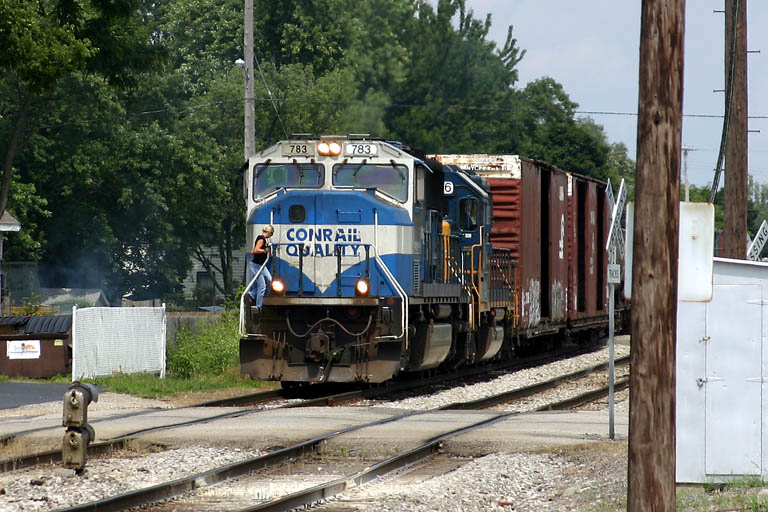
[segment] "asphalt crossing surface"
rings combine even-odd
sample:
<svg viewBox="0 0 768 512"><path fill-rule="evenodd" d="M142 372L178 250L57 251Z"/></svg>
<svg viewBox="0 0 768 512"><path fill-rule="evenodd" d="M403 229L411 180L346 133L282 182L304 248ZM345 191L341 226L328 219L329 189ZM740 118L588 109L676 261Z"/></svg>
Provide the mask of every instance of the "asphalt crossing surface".
<svg viewBox="0 0 768 512"><path fill-rule="evenodd" d="M18 382L0 382L0 409L8 409L30 404L41 403L56 401L63 401L64 394L71 385L64 383L60 384L42 383Z"/></svg>

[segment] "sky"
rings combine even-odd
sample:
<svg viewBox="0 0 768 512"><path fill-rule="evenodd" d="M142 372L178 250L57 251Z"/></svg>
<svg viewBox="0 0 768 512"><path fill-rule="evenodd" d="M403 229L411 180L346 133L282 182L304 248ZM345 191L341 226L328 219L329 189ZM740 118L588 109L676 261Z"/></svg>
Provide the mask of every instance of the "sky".
<svg viewBox="0 0 768 512"><path fill-rule="evenodd" d="M540 77L549 76L563 85L571 100L579 104L578 111L603 126L610 142L622 142L627 146L629 157L636 161L636 115L626 115L637 112L639 45L641 0L466 0L476 18L484 19L489 12L492 16L491 39L503 46L510 24L519 47L527 51L519 65L519 88ZM704 186L712 182L717 159L723 121L724 93L713 91L724 89L724 14L713 12L724 9L724 0L686 0L683 120L682 145L688 148L688 175L690 184ZM749 172L758 182L768 184L768 96L762 91L768 91L768 32L764 28L768 22L768 0L748 0L747 45L749 51L761 51L748 55L749 130L761 130L748 136Z"/></svg>

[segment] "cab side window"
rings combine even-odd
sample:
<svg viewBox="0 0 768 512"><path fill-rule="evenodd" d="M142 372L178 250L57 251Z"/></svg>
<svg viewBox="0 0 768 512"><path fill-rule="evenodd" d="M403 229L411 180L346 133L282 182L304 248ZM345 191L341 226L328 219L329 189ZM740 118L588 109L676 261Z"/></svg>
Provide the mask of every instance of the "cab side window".
<svg viewBox="0 0 768 512"><path fill-rule="evenodd" d="M468 231L477 229L478 221L478 204L477 199L469 197L461 199L459 204L460 228L465 231Z"/></svg>
<svg viewBox="0 0 768 512"><path fill-rule="evenodd" d="M426 174L427 170L423 165L417 164L415 169L416 173L415 188L415 203L420 204L424 204L425 194L425 186Z"/></svg>

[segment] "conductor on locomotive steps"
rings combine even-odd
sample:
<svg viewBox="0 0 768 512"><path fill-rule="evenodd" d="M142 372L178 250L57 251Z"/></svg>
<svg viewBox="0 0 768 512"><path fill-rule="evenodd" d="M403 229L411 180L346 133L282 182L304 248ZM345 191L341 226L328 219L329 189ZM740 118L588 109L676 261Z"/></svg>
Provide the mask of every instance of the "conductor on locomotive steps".
<svg viewBox="0 0 768 512"><path fill-rule="evenodd" d="M259 273L255 283L255 288L252 286L249 293L259 311L263 305L263 299L267 289L271 283L272 277L268 269L265 265L260 274L259 271L267 260L270 249L268 241L274 233L274 228L270 225L266 225L263 229L262 234L258 235L251 251L252 256L252 260L248 265L248 284L255 275Z"/></svg>

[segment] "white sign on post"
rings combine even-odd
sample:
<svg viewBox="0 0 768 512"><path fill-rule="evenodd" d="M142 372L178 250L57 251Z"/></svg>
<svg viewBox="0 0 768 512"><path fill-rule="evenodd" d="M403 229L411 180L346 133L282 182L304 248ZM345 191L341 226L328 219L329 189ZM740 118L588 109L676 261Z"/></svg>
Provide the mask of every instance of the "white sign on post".
<svg viewBox="0 0 768 512"><path fill-rule="evenodd" d="M754 238L749 245L747 251L747 259L751 261L758 261L763 248L768 238L768 222L763 220Z"/></svg>
<svg viewBox="0 0 768 512"><path fill-rule="evenodd" d="M618 201L614 204L612 214L612 220L608 236L608 240L606 248L610 253L613 248L623 247L623 239L621 227L621 219L626 199L627 193L624 180L622 179L619 190L618 196Z"/></svg>
<svg viewBox="0 0 768 512"><path fill-rule="evenodd" d="M612 218L606 248L609 254L610 262L607 267L607 274L609 305L609 430L609 437L612 441L615 437L614 418L614 292L614 285L620 283L621 277L621 267L616 262L617 247L623 251L624 242L621 227L621 219L627 194L624 179L620 184L618 202L614 201L612 189L609 181L606 191L606 196L612 211Z"/></svg>
<svg viewBox="0 0 768 512"><path fill-rule="evenodd" d="M712 289L714 234L714 206L710 203L680 202L679 231L678 268L677 285L678 301L710 301L712 296ZM629 300L632 295L632 264L633 258L632 249L634 230L634 206L631 201L627 208L627 238L625 262L624 289L624 295Z"/></svg>
<svg viewBox="0 0 768 512"><path fill-rule="evenodd" d="M612 212L615 204L615 201L611 183L610 179L609 177L605 192L607 201Z"/></svg>
<svg viewBox="0 0 768 512"><path fill-rule="evenodd" d="M608 273L607 278L607 282L610 284L619 284L621 280L621 269L620 265L616 264L608 264L607 269Z"/></svg>

